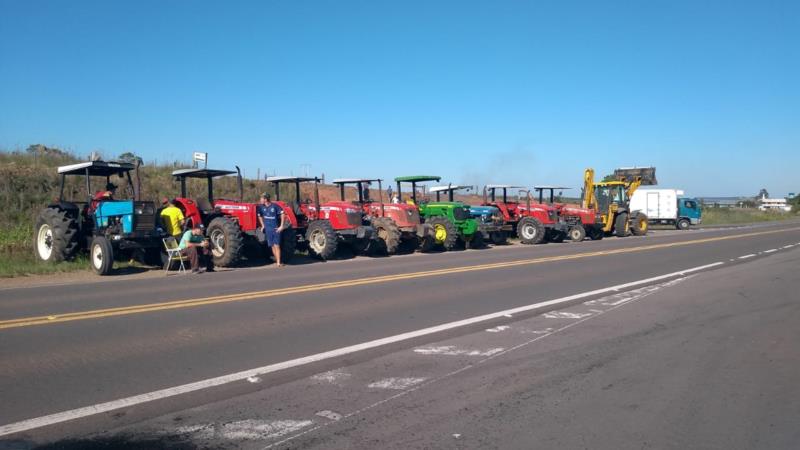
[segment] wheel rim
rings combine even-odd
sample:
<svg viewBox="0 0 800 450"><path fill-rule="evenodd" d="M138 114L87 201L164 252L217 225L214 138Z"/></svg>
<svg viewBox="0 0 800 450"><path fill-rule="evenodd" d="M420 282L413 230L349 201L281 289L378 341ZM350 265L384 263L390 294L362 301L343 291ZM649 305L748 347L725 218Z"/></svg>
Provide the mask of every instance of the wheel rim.
<svg viewBox="0 0 800 450"><path fill-rule="evenodd" d="M216 229L211 232L210 239L212 246L212 254L216 257L220 257L224 255L225 251L225 238L224 233L221 229Z"/></svg>
<svg viewBox="0 0 800 450"><path fill-rule="evenodd" d="M536 234L536 229L533 225L527 224L525 224L522 229L522 233L524 238L528 239L532 239L535 238Z"/></svg>
<svg viewBox="0 0 800 450"><path fill-rule="evenodd" d="M573 229L571 230L570 231L570 239L573 240L578 240L580 237L580 233L578 230L574 229Z"/></svg>
<svg viewBox="0 0 800 450"><path fill-rule="evenodd" d="M436 224L435 223L434 228L435 239L438 244L442 243L446 240L447 236L447 231L445 227L441 224Z"/></svg>
<svg viewBox="0 0 800 450"><path fill-rule="evenodd" d="M310 244L313 250L318 253L324 249L326 245L326 238L324 233L319 230L312 231L310 242Z"/></svg>
<svg viewBox="0 0 800 450"><path fill-rule="evenodd" d="M53 243L53 235L52 230L49 225L45 224L41 226L37 235L37 250L41 259L46 260L50 259L53 249L52 247Z"/></svg>
<svg viewBox="0 0 800 450"><path fill-rule="evenodd" d="M639 221L639 227L643 232L646 231L647 231L648 223L644 218L640 218Z"/></svg>
<svg viewBox="0 0 800 450"><path fill-rule="evenodd" d="M91 256L92 262L93 267L99 270L102 268L103 260L103 252L102 248L98 243L92 246Z"/></svg>
<svg viewBox="0 0 800 450"><path fill-rule="evenodd" d="M378 236L381 240L386 241L388 238L388 231L383 228L378 228Z"/></svg>

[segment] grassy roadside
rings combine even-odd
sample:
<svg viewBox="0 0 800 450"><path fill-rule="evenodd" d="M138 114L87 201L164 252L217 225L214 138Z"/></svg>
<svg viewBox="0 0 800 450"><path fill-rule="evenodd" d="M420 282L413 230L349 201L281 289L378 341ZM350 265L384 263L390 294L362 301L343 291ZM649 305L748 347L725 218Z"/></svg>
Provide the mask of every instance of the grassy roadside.
<svg viewBox="0 0 800 450"><path fill-rule="evenodd" d="M750 223L774 221L793 219L800 218L800 214L771 211L760 211L756 209L728 208L704 208L702 212L703 221L702 225L729 225Z"/></svg>

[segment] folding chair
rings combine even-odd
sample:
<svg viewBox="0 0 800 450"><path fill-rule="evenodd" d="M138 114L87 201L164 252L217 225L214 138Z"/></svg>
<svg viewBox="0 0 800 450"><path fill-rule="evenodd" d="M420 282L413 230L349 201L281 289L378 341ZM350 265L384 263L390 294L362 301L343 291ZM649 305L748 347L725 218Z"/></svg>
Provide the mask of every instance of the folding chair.
<svg viewBox="0 0 800 450"><path fill-rule="evenodd" d="M177 270L179 273L186 271L184 262L188 261L188 257L182 254L177 241L174 237L170 236L163 239L163 242L168 258L165 264L165 274L168 274L173 262L178 261L180 264Z"/></svg>

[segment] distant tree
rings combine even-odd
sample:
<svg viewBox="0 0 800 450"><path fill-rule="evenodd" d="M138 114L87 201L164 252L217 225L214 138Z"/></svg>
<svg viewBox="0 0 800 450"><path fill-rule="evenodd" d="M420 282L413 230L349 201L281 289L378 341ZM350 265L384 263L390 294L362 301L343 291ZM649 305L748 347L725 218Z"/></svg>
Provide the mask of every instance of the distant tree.
<svg viewBox="0 0 800 450"><path fill-rule="evenodd" d="M143 164L143 159L132 152L124 152L117 157L121 161L127 162L133 164Z"/></svg>
<svg viewBox="0 0 800 450"><path fill-rule="evenodd" d="M769 198L769 194L766 188L762 188L756 197L758 199L765 198L763 197Z"/></svg>
<svg viewBox="0 0 800 450"><path fill-rule="evenodd" d="M618 179L612 174L608 174L610 175L606 175L602 180L602 182L618 181Z"/></svg>
<svg viewBox="0 0 800 450"><path fill-rule="evenodd" d="M757 205L756 201L748 199L749 200L744 200L740 202L741 207L746 208L753 208L757 207Z"/></svg>

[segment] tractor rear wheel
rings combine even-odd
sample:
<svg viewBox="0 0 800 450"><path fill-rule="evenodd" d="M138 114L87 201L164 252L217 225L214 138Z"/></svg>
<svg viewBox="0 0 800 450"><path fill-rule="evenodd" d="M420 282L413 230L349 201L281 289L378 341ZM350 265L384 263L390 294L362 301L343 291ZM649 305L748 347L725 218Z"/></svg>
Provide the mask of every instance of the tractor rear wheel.
<svg viewBox="0 0 800 450"><path fill-rule="evenodd" d="M281 232L280 246L281 258L283 264L287 263L291 261L295 254L297 245L297 237L294 229L290 226Z"/></svg>
<svg viewBox="0 0 800 450"><path fill-rule="evenodd" d="M37 257L43 261L58 262L73 258L78 248L78 223L64 211L56 208L46 208L40 212L35 225L34 248Z"/></svg>
<svg viewBox="0 0 800 450"><path fill-rule="evenodd" d="M314 255L324 260L332 258L337 250L338 244L338 238L331 224L326 220L313 220L309 225L306 234L306 239L308 242L309 251Z"/></svg>
<svg viewBox="0 0 800 450"><path fill-rule="evenodd" d="M467 243L468 248L473 249L480 249L486 247L484 234L480 231L476 231L472 236Z"/></svg>
<svg viewBox="0 0 800 450"><path fill-rule="evenodd" d="M631 231L634 236L643 236L647 234L648 230L648 219L646 215L642 213L635 213L632 218L630 227Z"/></svg>
<svg viewBox="0 0 800 450"><path fill-rule="evenodd" d="M496 245L504 245L508 243L507 240L507 235L505 231L496 231L490 233L490 238L493 244Z"/></svg>
<svg viewBox="0 0 800 450"><path fill-rule="evenodd" d="M110 241L105 236L97 236L92 239L89 253L91 266L98 275L106 275L110 274L113 268L114 256L113 248Z"/></svg>
<svg viewBox="0 0 800 450"><path fill-rule="evenodd" d="M614 235L618 237L626 237L628 233L629 228L628 213L624 212L617 215L614 222Z"/></svg>
<svg viewBox="0 0 800 450"><path fill-rule="evenodd" d="M214 264L221 267L228 267L234 265L239 261L244 244L242 235L237 221L229 217L221 216L212 220L209 224L206 232L211 244L211 252L213 256Z"/></svg>
<svg viewBox="0 0 800 450"><path fill-rule="evenodd" d="M452 250L456 247L458 238L456 227L450 220L445 217L438 216L430 219L428 222L433 228L434 232L434 236L433 240L435 245L441 245L446 250Z"/></svg>
<svg viewBox="0 0 800 450"><path fill-rule="evenodd" d="M586 230L580 225L575 225L570 228L568 232L568 236L572 242L579 242L583 241L586 236Z"/></svg>
<svg viewBox="0 0 800 450"><path fill-rule="evenodd" d="M520 239L523 244L538 244L544 241L545 237L545 229L542 223L537 219L533 217L523 217L519 222L517 226L517 233Z"/></svg>
<svg viewBox="0 0 800 450"><path fill-rule="evenodd" d="M399 228L394 220L388 217L377 217L372 220L372 225L375 229L378 237L375 247L376 252L388 254L390 255L396 253L400 243L401 237L401 233Z"/></svg>

